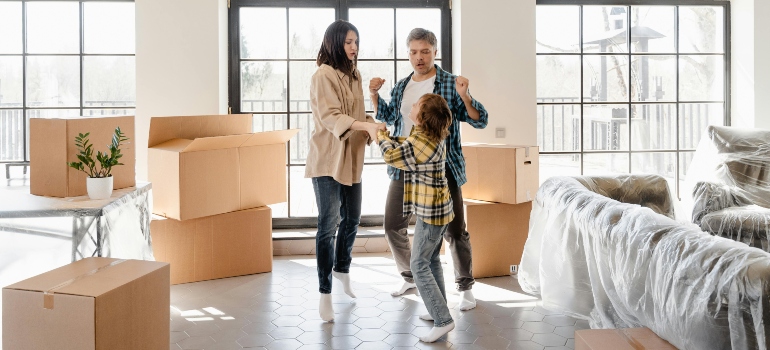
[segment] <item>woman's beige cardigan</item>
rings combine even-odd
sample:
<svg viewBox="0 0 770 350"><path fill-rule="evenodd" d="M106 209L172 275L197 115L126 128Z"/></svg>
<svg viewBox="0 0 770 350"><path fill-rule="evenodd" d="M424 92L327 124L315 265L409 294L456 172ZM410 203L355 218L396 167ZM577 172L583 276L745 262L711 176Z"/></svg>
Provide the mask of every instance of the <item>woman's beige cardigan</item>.
<svg viewBox="0 0 770 350"><path fill-rule="evenodd" d="M364 98L361 80L355 80L328 65L323 64L317 70L312 77L310 89L310 100L315 129L311 137L305 173L306 178L326 176L332 177L341 184L349 186L355 183L360 183L366 146L370 141L367 133L363 131L349 130L354 121L367 122L373 122L373 118L365 114ZM360 72L356 71L356 75L360 77Z"/></svg>

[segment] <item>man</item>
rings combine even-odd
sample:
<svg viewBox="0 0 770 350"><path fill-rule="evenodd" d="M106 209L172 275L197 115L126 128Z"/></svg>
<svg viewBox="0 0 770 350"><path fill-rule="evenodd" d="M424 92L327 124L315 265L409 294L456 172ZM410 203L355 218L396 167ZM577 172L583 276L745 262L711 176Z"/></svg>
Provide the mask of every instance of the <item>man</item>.
<svg viewBox="0 0 770 350"><path fill-rule="evenodd" d="M406 78L399 81L391 92L392 99L389 105L377 94L385 79L377 78L371 79L369 89L377 119L395 127L393 136L408 136L413 125L408 116L413 104L425 93L437 93L446 99L452 113L453 119L446 142L447 155L446 174L455 217L448 227L444 237L448 243L453 260L457 289L461 294L460 310L466 311L475 308L476 302L471 290L473 284L471 246L464 218L464 211L461 187L466 181L465 164L460 141L460 122L467 122L475 128L485 128L488 121L488 114L483 105L470 96L468 79L461 76L454 76L434 64L438 49L436 35L430 31L420 28L410 31L407 41L410 62L414 71ZM387 239L396 262L397 268L405 281L400 289L391 293L395 297L416 286L410 268L411 249L407 235L407 229L410 217L403 215L404 178L398 169L387 167L391 181L386 203L384 226Z"/></svg>

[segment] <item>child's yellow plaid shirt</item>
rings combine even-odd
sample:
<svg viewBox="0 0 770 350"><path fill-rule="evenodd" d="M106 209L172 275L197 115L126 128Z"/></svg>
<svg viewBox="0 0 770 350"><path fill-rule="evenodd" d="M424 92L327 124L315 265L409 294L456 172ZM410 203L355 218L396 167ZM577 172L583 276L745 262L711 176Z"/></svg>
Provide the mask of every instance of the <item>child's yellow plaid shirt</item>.
<svg viewBox="0 0 770 350"><path fill-rule="evenodd" d="M408 138L399 137L395 140L391 139L388 131L380 131L378 135L379 145L382 151L384 160L388 165L404 171L404 188L403 215L413 213L425 222L432 225L442 226L450 223L454 217L452 202L445 175L446 153L445 141L434 143L423 133L421 126L415 126Z"/></svg>

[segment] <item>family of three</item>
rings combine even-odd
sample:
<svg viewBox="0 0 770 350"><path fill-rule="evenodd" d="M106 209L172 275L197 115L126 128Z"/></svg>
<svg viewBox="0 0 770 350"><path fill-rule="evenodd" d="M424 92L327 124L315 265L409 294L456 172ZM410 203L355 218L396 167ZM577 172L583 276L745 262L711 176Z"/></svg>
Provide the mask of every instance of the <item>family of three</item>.
<svg viewBox="0 0 770 350"><path fill-rule="evenodd" d="M361 180L366 145L376 141L381 148L391 181L386 201L384 225L387 239L399 272L404 280L403 285L391 294L397 297L416 286L429 313L419 317L434 322L434 328L419 340L432 343L455 327L448 307L439 253L444 238L448 243L454 265L455 282L461 295L460 309L464 311L476 307L476 302L471 290L474 283L469 234L466 230L461 186L466 182L464 160L460 143L460 122L466 122L476 128L485 128L489 117L483 106L469 95L469 79L446 72L434 63L438 49L436 35L428 30L417 28L410 32L406 41L413 73L396 83L392 90L389 104L377 93L384 83L382 78L372 78L368 85L376 118L366 115L362 79L357 67L359 37L357 28L347 21L339 20L327 27L317 59L318 68L311 81L310 98L315 127L311 140L305 176L312 179L318 211L318 230L316 238L316 249L320 299L319 312L322 320L332 322L334 317L331 295L333 276L341 281L346 294L355 298L349 275L352 260L351 253L360 220L362 196ZM413 246L406 235L411 215L417 216ZM393 136L386 128L393 125Z"/></svg>

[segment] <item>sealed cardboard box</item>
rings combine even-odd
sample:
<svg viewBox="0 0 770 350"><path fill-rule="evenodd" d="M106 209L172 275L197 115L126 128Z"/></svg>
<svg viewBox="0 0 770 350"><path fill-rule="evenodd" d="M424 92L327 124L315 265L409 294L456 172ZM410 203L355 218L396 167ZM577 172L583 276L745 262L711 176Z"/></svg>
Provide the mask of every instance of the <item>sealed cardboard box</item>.
<svg viewBox="0 0 770 350"><path fill-rule="evenodd" d="M473 273L473 278L479 278L510 275L510 266L520 264L525 242L528 236L529 220L532 206L530 201L520 204L504 204L470 200L465 200L464 205L467 230L470 235L472 249Z"/></svg>
<svg viewBox="0 0 770 350"><path fill-rule="evenodd" d="M251 133L252 115L215 115L214 116L158 117L151 119L148 156L149 181L153 183L154 198L153 213L177 220L186 220L268 205L286 201L286 142L297 133L297 129L255 133Z"/></svg>
<svg viewBox="0 0 770 350"><path fill-rule="evenodd" d="M96 156L96 151L108 152L108 146L111 142L115 130L118 126L129 140L120 146L123 156L119 161L125 165L112 167L113 189L118 189L135 186L135 149L134 116L102 116L96 117L48 118L30 118L30 194L57 197L70 197L83 196L87 194L86 181L87 175L68 166L68 162L76 162L78 151L75 144L77 134L90 132L89 138L94 147L94 160Z"/></svg>
<svg viewBox="0 0 770 350"><path fill-rule="evenodd" d="M631 328L629 329L601 329L579 330L575 332L575 350L674 350L678 349L647 328Z"/></svg>
<svg viewBox="0 0 770 350"><path fill-rule="evenodd" d="M169 307L170 303L169 265L165 263L134 260L122 260L106 258L87 258L3 288L3 338L2 343L3 349L112 350L154 350L167 348L170 341Z"/></svg>
<svg viewBox="0 0 770 350"><path fill-rule="evenodd" d="M502 203L517 204L532 201L539 187L539 151L537 146L520 146L468 143L462 145L466 164L467 183L462 186L463 197L477 200Z"/></svg>
<svg viewBox="0 0 770 350"><path fill-rule="evenodd" d="M151 222L151 231L154 255L157 260L171 263L171 283L176 284L259 273L272 271L272 216L270 207L261 207L190 220L181 221L160 218Z"/></svg>

